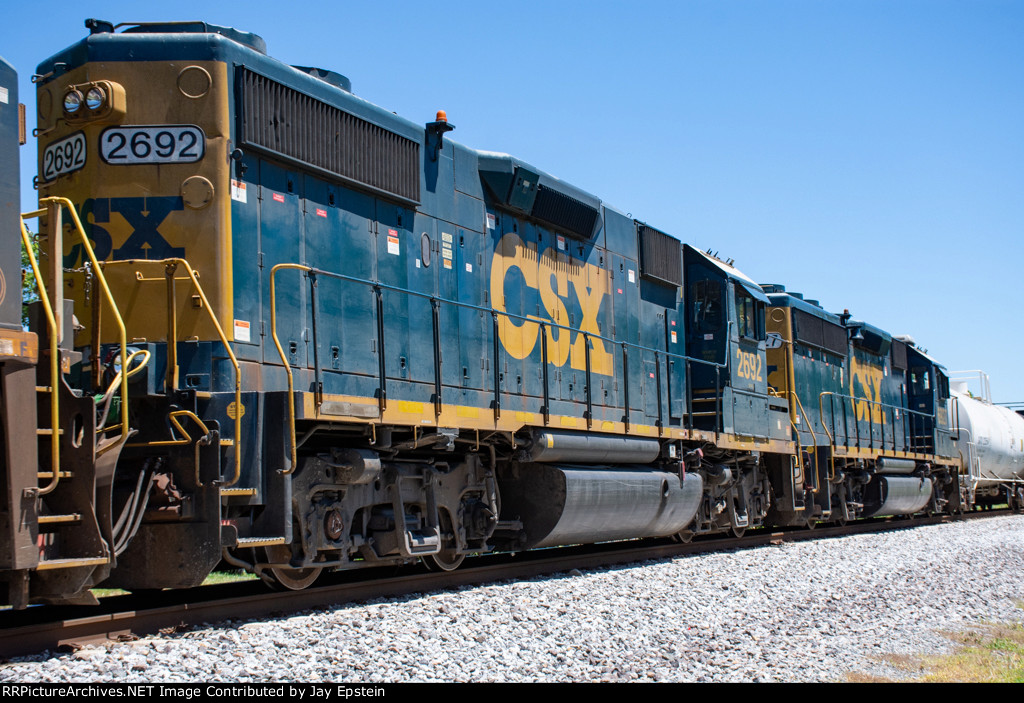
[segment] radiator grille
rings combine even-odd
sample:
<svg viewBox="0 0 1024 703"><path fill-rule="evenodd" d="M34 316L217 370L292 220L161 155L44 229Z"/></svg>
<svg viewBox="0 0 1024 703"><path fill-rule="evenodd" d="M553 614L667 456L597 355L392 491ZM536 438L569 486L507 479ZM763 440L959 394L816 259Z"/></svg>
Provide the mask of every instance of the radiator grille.
<svg viewBox="0 0 1024 703"><path fill-rule="evenodd" d="M531 212L531 216L548 223L557 228L587 239L592 238L598 215L597 210L574 198L541 185L539 185Z"/></svg>
<svg viewBox="0 0 1024 703"><path fill-rule="evenodd" d="M408 201L419 202L419 143L406 138L242 67L239 71L240 141L242 145L266 151L302 166L309 167L352 183Z"/></svg>
<svg viewBox="0 0 1024 703"><path fill-rule="evenodd" d="M680 242L674 238L660 231L638 222L637 229L639 240L641 277L675 286L682 286L682 274Z"/></svg>
<svg viewBox="0 0 1024 703"><path fill-rule="evenodd" d="M892 340L891 352L893 368L905 370L908 368L907 357L907 345L903 342L896 339Z"/></svg>
<svg viewBox="0 0 1024 703"><path fill-rule="evenodd" d="M800 342L827 350L842 356L847 356L847 336L845 328L794 308L793 313L796 339Z"/></svg>

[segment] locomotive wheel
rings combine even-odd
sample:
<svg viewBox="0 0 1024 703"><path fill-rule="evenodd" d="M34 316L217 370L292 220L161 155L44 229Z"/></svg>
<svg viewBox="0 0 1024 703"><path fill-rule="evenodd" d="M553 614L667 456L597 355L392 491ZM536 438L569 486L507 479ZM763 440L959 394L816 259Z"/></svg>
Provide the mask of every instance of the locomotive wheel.
<svg viewBox="0 0 1024 703"><path fill-rule="evenodd" d="M671 538L673 541L686 544L691 542L695 534L692 530L683 530L671 536Z"/></svg>
<svg viewBox="0 0 1024 703"><path fill-rule="evenodd" d="M296 569L271 567L267 570L279 586L288 590L303 590L312 584L320 574L323 568L308 568ZM272 545L264 548L267 560L272 563L290 562L291 557L291 549L286 545Z"/></svg>
<svg viewBox="0 0 1024 703"><path fill-rule="evenodd" d="M434 555L428 555L421 558L429 571L453 571L459 567L465 559L466 554L459 554L449 550L443 550Z"/></svg>
<svg viewBox="0 0 1024 703"><path fill-rule="evenodd" d="M731 527L730 530L732 535L737 538L742 538L746 531L746 527Z"/></svg>
<svg viewBox="0 0 1024 703"><path fill-rule="evenodd" d="M442 546L438 553L421 557L428 570L433 571L454 571L464 562L466 554L458 552L458 547L451 521L446 511L441 511L439 516Z"/></svg>

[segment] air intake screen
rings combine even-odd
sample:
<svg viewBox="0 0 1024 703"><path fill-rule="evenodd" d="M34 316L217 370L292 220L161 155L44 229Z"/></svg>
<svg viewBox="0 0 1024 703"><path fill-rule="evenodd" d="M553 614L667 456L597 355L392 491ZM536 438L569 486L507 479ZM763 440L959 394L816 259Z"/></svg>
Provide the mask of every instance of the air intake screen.
<svg viewBox="0 0 1024 703"><path fill-rule="evenodd" d="M793 308L793 314L796 340L802 343L818 347L842 356L847 356L847 339L846 330L842 327L800 310Z"/></svg>
<svg viewBox="0 0 1024 703"><path fill-rule="evenodd" d="M239 72L241 114L240 139L242 145L250 146L374 191L392 195L407 201L419 202L419 144L286 86L243 68Z"/></svg>
<svg viewBox="0 0 1024 703"><path fill-rule="evenodd" d="M641 223L637 223L637 228L639 240L641 277L677 287L682 285L682 275L680 242L674 238L660 231L647 226Z"/></svg>
<svg viewBox="0 0 1024 703"><path fill-rule="evenodd" d="M531 216L548 223L559 229L563 230L589 240L593 235L598 215L597 210L574 198L543 186L539 185L531 212Z"/></svg>
<svg viewBox="0 0 1024 703"><path fill-rule="evenodd" d="M892 364L894 368L906 370L908 368L907 359L907 345L901 341L893 339L891 348Z"/></svg>

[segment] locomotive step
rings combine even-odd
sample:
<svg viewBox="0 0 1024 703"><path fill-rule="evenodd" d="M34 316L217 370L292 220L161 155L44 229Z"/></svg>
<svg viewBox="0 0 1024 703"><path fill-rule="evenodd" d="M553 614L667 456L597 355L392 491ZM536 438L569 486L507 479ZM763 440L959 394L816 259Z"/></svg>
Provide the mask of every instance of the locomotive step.
<svg viewBox="0 0 1024 703"><path fill-rule="evenodd" d="M109 563L108 557L84 557L82 558L73 558L49 560L44 560L40 561L37 569L42 570L72 568L84 566L101 565Z"/></svg>
<svg viewBox="0 0 1024 703"><path fill-rule="evenodd" d="M221 496L252 496L256 495L257 490L254 488L222 488L220 491Z"/></svg>
<svg viewBox="0 0 1024 703"><path fill-rule="evenodd" d="M259 547L282 545L286 544L286 539L283 537L252 537L238 538L235 546L240 548Z"/></svg>
<svg viewBox="0 0 1024 703"><path fill-rule="evenodd" d="M79 523L81 520L81 514L77 513L61 515L40 515L38 518L38 524L64 524Z"/></svg>

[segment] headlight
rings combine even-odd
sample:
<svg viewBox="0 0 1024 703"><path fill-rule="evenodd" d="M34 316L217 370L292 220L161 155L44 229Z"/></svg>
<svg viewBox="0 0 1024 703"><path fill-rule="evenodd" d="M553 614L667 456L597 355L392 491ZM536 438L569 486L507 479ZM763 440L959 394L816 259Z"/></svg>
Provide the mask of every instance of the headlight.
<svg viewBox="0 0 1024 703"><path fill-rule="evenodd" d="M80 91L76 90L70 90L65 94L63 103L64 111L70 114L76 114L80 109L83 101L83 97Z"/></svg>
<svg viewBox="0 0 1024 703"><path fill-rule="evenodd" d="M86 105L89 110L97 110L103 106L107 97L105 92L100 86L94 86L88 90L85 97Z"/></svg>
<svg viewBox="0 0 1024 703"><path fill-rule="evenodd" d="M126 99L124 87L115 82L107 80L96 80L74 85L68 85L64 87L63 110L63 117L70 124L79 124L91 121L118 122L122 120L126 112Z"/></svg>

